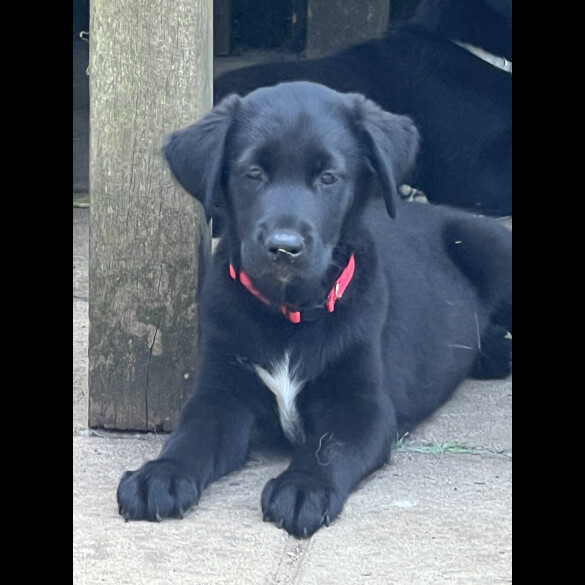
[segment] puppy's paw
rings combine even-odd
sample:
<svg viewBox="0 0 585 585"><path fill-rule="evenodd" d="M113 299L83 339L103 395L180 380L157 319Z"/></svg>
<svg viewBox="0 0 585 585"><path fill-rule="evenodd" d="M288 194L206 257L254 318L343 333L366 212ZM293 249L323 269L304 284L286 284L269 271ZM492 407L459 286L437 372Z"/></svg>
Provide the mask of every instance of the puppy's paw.
<svg viewBox="0 0 585 585"><path fill-rule="evenodd" d="M120 482L117 492L119 512L126 520L137 520L160 521L166 517L183 517L189 508L198 502L200 493L195 483L186 474L182 472L177 464L168 460L155 460L147 463L137 471L126 471Z"/></svg>
<svg viewBox="0 0 585 585"><path fill-rule="evenodd" d="M291 534L300 538L307 538L316 532L321 526L329 524L341 511L345 498L338 493L327 479L307 472L296 470L287 470L278 477L269 481L262 494L262 508L265 521L271 521Z"/></svg>

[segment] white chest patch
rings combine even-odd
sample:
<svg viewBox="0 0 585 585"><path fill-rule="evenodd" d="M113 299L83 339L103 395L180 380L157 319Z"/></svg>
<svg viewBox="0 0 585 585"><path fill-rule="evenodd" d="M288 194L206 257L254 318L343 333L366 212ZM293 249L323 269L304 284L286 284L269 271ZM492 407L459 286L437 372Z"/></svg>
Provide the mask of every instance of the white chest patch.
<svg viewBox="0 0 585 585"><path fill-rule="evenodd" d="M273 365L269 371L255 364L254 369L257 374L270 391L275 395L278 407L281 426L286 436L291 442L298 443L303 441L303 432L300 419L295 402L296 397L304 385L304 382L296 378L294 370L290 365L290 355L285 353L283 360Z"/></svg>

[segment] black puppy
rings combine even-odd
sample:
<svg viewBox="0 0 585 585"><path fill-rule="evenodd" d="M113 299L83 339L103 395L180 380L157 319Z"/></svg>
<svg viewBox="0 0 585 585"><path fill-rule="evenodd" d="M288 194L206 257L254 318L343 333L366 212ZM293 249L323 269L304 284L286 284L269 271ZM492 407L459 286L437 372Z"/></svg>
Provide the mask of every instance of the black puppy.
<svg viewBox="0 0 585 585"><path fill-rule="evenodd" d="M412 20L392 26L384 39L371 41L322 59L262 64L228 73L215 80L215 100L219 101L231 93L245 94L257 88L285 81L304 80L321 83L342 92L360 92L389 111L410 116L421 133L421 148L410 186L423 191L430 201L476 210L484 214L507 215L512 214L512 75L470 52L478 47L497 56L492 62L510 64L512 57L512 0L422 0Z"/></svg>
<svg viewBox="0 0 585 585"><path fill-rule="evenodd" d="M201 294L201 359L195 392L158 458L123 476L118 491L119 512L127 519L155 520L184 514L209 483L246 463L253 429L264 433L273 441L285 438L293 447L290 468L267 484L262 495L263 515L296 536L308 536L339 514L349 493L367 475L388 461L392 442L444 402L467 375L504 376L510 372L510 342L505 336L511 325L511 234L494 220L431 205L399 202L395 188L414 163L419 134L409 118L388 113L358 94L341 94L318 84L296 82L257 90L245 98L229 97L198 123L171 135L163 151L178 181L210 211L219 197L226 211L227 223Z"/></svg>

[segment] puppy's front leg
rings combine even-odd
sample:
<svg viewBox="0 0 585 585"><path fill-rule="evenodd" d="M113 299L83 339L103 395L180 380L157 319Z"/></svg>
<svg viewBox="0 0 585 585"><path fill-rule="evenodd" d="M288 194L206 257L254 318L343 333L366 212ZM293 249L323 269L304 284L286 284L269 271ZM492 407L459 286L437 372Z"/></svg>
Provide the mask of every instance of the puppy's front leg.
<svg viewBox="0 0 585 585"><path fill-rule="evenodd" d="M309 431L306 441L296 449L289 468L278 477L269 481L262 494L262 507L265 520L269 520L298 537L308 537L335 518L340 513L351 490L365 477L388 461L391 444L396 432L395 416L391 404L387 403L382 395L378 396L376 387L363 382L358 386L359 390L349 394L336 392L334 380L330 380L331 385L326 393L307 405L310 416L306 426ZM343 382L346 389L351 376Z"/></svg>
<svg viewBox="0 0 585 585"><path fill-rule="evenodd" d="M219 371L203 372L201 385L184 409L179 425L169 437L158 458L143 465L139 470L124 473L118 488L117 495L120 514L126 519L158 521L165 517L182 517L191 506L197 503L204 488L211 482L243 465L247 457L250 432L255 416L236 393L224 389L229 387L227 367Z"/></svg>

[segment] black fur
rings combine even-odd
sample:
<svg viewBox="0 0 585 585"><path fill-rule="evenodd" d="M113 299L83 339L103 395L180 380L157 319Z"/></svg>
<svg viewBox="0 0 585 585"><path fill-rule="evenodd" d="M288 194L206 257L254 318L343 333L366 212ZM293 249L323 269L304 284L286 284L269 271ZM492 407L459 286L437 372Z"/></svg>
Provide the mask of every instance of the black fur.
<svg viewBox="0 0 585 585"><path fill-rule="evenodd" d="M303 538L338 516L348 495L364 477L388 461L392 442L435 410L469 374L507 376L510 371L510 349L505 334L511 327L511 233L495 220L429 204L407 203L396 198L396 186L414 163L419 134L408 117L390 114L358 94L342 94L313 83L297 82L258 90L243 98L229 97L198 123L170 136L163 151L179 182L211 211L219 198L226 211L225 234L216 251L201 297L201 357L195 391L158 458L123 476L118 491L119 512L127 519L157 520L169 516L182 516L209 483L245 464L254 430L274 444L284 440L275 397L259 377L257 367L269 371L288 354L290 369L305 384L296 399L297 424L287 436L292 439L292 462L287 470L265 486L261 502L264 518ZM323 309L324 301L352 253L356 259L355 275L332 313ZM237 273L243 269L270 304L263 302L230 275L230 263ZM297 308L308 318L292 324L279 310L283 304Z"/></svg>
<svg viewBox="0 0 585 585"><path fill-rule="evenodd" d="M512 0L423 0L413 19L390 28L386 38L365 43L323 59L262 64L227 73L215 80L215 98L217 103L230 93L246 94L257 88L286 81L303 80L321 83L342 92L357 91L381 105L385 110L412 116L421 134L421 150L413 176L408 179L411 186L423 191L429 200L495 215L512 215L512 75L485 62L451 41L455 40L477 46L496 55L512 60Z"/></svg>

